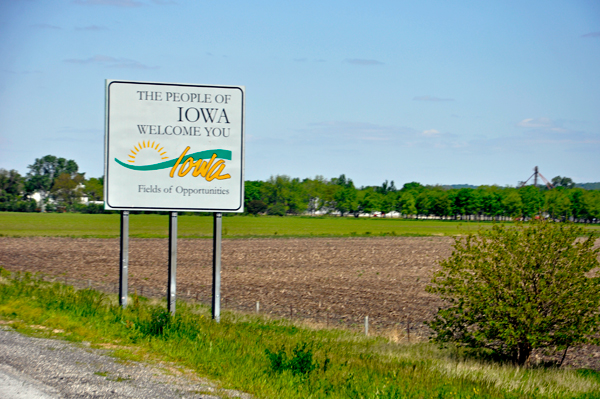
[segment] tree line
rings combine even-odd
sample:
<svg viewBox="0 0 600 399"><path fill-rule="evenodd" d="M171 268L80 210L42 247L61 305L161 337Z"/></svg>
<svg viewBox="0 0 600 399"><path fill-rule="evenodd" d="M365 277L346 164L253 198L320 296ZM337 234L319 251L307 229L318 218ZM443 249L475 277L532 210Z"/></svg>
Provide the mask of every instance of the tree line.
<svg viewBox="0 0 600 399"><path fill-rule="evenodd" d="M36 159L34 163L28 166L28 172L25 176L19 175L19 171L0 169L0 211L30 212L41 211L56 211L60 212L71 211L98 213L103 212L103 203L97 203L103 201L103 178L85 178L85 173L80 173L77 163L73 160L49 155ZM83 196L88 199L87 205L81 202ZM36 195L40 201L35 201Z"/></svg>
<svg viewBox="0 0 600 399"><path fill-rule="evenodd" d="M246 212L256 214L263 213L282 216L288 214L321 214L334 213L342 216L374 214L382 216L395 212L404 217L422 218L432 216L451 219L470 217L476 219L507 217L512 218L531 218L542 215L556 219L594 222L600 219L600 191L579 188L568 178L557 176L552 181L555 187L551 189L545 186L501 187L495 185L472 188L451 188L440 186L423 185L417 182L406 183L399 190L393 182L384 181L380 186L355 187L351 179L342 176L328 180L319 175L314 179L302 180L285 176L275 176L266 181L246 181Z"/></svg>
<svg viewBox="0 0 600 399"><path fill-rule="evenodd" d="M551 189L545 186L500 187L495 185L459 188L425 185L415 182L406 183L398 189L393 181L385 181L379 186L356 187L351 179L343 175L326 180L323 176L302 179L281 175L273 176L265 181L245 181L245 213L257 215L262 214L282 216L309 214L313 215L330 214L345 216L377 215L382 216L392 214L413 218L436 217L455 219L468 217L477 220L495 218L532 218L540 215L563 220L568 219L587 222L597 222L600 217L600 190L588 190L577 187L570 178L557 176L551 180L555 187ZM28 166L28 172L24 177L15 170L0 169L0 211L36 212L43 211L103 213L103 177L86 179L74 160L48 155ZM85 196L87 203L81 203ZM39 201L33 200L36 195Z"/></svg>

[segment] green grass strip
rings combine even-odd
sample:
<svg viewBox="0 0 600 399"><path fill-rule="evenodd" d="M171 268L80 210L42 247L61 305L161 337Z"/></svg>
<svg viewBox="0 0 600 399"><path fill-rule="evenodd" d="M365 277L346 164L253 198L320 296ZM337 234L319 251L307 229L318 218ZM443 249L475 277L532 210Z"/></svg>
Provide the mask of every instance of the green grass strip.
<svg viewBox="0 0 600 399"><path fill-rule="evenodd" d="M223 238L277 237L363 237L386 236L454 236L491 228L492 222L478 222L430 220L384 219L379 218L325 217L292 216L282 217L258 216L260 217L238 215L223 218ZM39 213L22 213L0 212L0 236L56 236L112 238L119 236L120 215L116 214ZM168 237L168 215L136 214L130 216L130 236L141 238L161 238ZM178 215L178 236L182 238L212 238L213 216ZM600 233L600 224L588 227Z"/></svg>
<svg viewBox="0 0 600 399"><path fill-rule="evenodd" d="M533 385L525 383L535 374L513 368L504 369L515 379L521 379L526 382L509 381L505 388L488 375L493 368L481 366L478 370L485 375L479 378L475 372L457 372L472 365L452 360L451 351L441 351L429 344L397 345L380 338L368 338L344 331L301 328L284 321L225 312L219 324L209 318L209 309L203 306L178 303L177 314L172 317L161 304L152 304L144 298L133 296L130 304L125 311L103 293L92 290L79 290L57 283L49 283L27 275L12 275L0 268L0 318L16 321L11 324L15 330L49 336L53 330L68 340L118 344L115 354L125 359L139 360L148 357L158 360L167 360L196 370L199 375L220 381L223 387L241 390L260 398L536 398L594 398L598 392L589 391L598 387L598 373L590 372L583 376L572 371L558 370L555 374L543 372ZM576 381L579 388L561 387L560 381ZM39 325L48 327L40 331Z"/></svg>

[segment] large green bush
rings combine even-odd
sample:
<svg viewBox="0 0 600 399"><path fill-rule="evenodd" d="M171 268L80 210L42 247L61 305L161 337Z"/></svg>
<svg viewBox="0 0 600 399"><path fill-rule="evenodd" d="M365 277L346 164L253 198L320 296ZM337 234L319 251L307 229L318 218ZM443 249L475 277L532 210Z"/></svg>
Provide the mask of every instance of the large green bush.
<svg viewBox="0 0 600 399"><path fill-rule="evenodd" d="M594 236L583 229L571 224L534 221L529 224L512 227L497 225L489 232L455 239L454 250L451 256L440 263L441 270L435 274L428 291L437 294L447 301L448 306L439 310L435 319L429 323L434 333L433 339L438 342L453 342L467 347L489 349L495 354L519 364L527 364L533 349L540 348L565 351L578 344L599 342L598 336L600 321L600 279L597 275L599 249L594 249Z"/></svg>
<svg viewBox="0 0 600 399"><path fill-rule="evenodd" d="M14 200L12 201L0 202L0 211L23 212L35 212L37 208L37 203L33 200Z"/></svg>

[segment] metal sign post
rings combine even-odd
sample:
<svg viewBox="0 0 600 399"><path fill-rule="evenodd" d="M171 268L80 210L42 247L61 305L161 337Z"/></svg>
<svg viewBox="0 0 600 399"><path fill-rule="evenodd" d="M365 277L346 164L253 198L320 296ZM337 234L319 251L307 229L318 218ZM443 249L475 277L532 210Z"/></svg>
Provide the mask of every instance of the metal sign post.
<svg viewBox="0 0 600 399"><path fill-rule="evenodd" d="M213 281L212 304L212 317L216 322L220 322L220 299L221 277L221 243L222 221L222 216L221 212L215 212L214 215L213 238Z"/></svg>
<svg viewBox="0 0 600 399"><path fill-rule="evenodd" d="M167 294L168 310L173 316L175 314L176 306L176 279L177 257L177 212L170 212L169 225L169 253L168 276L168 290Z"/></svg>
<svg viewBox="0 0 600 399"><path fill-rule="evenodd" d="M128 287L128 266L129 244L129 211L121 211L120 226L120 267L119 290L119 303L124 309L127 305Z"/></svg>
<svg viewBox="0 0 600 399"><path fill-rule="evenodd" d="M104 209L121 211L121 249L119 302L125 308L127 300L128 239L128 216L130 211L166 211L170 212L167 305L169 313L174 314L176 305L177 223L177 212L214 212L213 297L212 317L218 322L220 318L221 225L223 212L240 213L244 211L244 172L245 86L235 86L105 80L105 154Z"/></svg>

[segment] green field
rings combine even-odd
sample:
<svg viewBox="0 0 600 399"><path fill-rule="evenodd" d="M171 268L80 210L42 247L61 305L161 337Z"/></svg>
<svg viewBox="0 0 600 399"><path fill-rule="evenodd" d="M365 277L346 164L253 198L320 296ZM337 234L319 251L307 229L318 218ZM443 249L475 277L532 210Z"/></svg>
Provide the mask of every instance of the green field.
<svg viewBox="0 0 600 399"><path fill-rule="evenodd" d="M492 222L479 222L428 220L419 220L337 217L314 217L224 216L223 221L223 238L275 237L294 237L403 236L430 236L434 235L453 236L491 228ZM119 214L101 214L97 215L68 213L21 213L1 212L0 217L0 236L60 236L113 238L119 236ZM168 215L144 214L130 216L130 237L157 238L168 237ZM178 219L178 236L182 238L211 238L213 221L211 216L180 215ZM587 227L600 233L600 224Z"/></svg>
<svg viewBox="0 0 600 399"><path fill-rule="evenodd" d="M482 228L489 228L492 224L488 222L484 223L448 221L362 218L320 217L283 217L225 216L223 220L223 236L229 238L264 237L301 237L322 236L333 237L356 236L419 236L464 234ZM66 213L16 213L2 212L0 216L0 234L4 236L61 236L109 238L119 236L119 214L103 214L97 215ZM130 237L159 238L168 236L168 215L144 214L130 216ZM211 216L182 215L178 217L178 236L184 238L211 238L213 221Z"/></svg>

